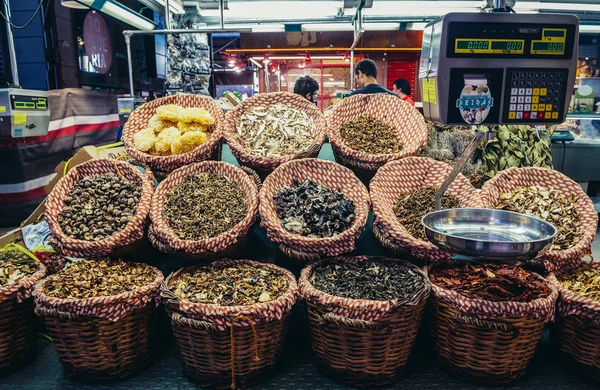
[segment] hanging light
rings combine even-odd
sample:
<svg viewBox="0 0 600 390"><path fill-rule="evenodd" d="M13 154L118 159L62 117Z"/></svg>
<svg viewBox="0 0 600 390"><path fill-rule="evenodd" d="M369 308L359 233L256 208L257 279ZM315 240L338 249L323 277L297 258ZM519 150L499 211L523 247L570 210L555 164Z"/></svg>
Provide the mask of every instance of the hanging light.
<svg viewBox="0 0 600 390"><path fill-rule="evenodd" d="M306 64L304 60L300 62L298 66L298 68L301 68L302 69L306 67Z"/></svg>
<svg viewBox="0 0 600 390"><path fill-rule="evenodd" d="M270 62L270 58L269 60L268 54L265 54L263 59L263 63L266 65L268 65Z"/></svg>
<svg viewBox="0 0 600 390"><path fill-rule="evenodd" d="M306 53L305 60L306 62L310 62L311 60L311 58L310 53Z"/></svg>
<svg viewBox="0 0 600 390"><path fill-rule="evenodd" d="M344 56L344 62L348 62L350 61L349 54L347 51Z"/></svg>
<svg viewBox="0 0 600 390"><path fill-rule="evenodd" d="M114 0L94 1L96 0L61 0L61 5L68 8L83 9L91 9L103 13L141 30L153 30L156 28L156 24L150 20L144 17L135 11Z"/></svg>

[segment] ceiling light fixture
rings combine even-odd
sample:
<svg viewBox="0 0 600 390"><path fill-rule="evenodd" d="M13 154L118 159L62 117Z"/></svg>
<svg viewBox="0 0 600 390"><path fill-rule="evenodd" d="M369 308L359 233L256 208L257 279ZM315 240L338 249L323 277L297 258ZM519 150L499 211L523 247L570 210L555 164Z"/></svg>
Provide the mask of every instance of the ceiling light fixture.
<svg viewBox="0 0 600 390"><path fill-rule="evenodd" d="M96 1L98 0L61 0L61 5L70 8L86 9L87 8L98 11L112 17L141 30L153 30L156 28L156 24L129 8L122 5L114 0Z"/></svg>

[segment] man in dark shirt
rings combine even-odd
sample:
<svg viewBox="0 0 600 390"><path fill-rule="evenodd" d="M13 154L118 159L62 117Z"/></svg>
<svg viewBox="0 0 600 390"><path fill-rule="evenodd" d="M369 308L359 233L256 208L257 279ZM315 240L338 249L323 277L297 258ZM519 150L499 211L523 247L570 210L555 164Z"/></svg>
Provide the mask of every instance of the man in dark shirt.
<svg viewBox="0 0 600 390"><path fill-rule="evenodd" d="M319 89L319 85L316 80L309 76L304 76L297 79L294 86L294 93L302 96L308 100L312 103L314 103L317 96L317 92Z"/></svg>
<svg viewBox="0 0 600 390"><path fill-rule="evenodd" d="M360 88L351 92L350 95L365 94L369 94L386 93L398 97L390 91L378 84L376 79L377 77L377 68L375 63L368 58L357 63L354 68L354 72L357 83Z"/></svg>

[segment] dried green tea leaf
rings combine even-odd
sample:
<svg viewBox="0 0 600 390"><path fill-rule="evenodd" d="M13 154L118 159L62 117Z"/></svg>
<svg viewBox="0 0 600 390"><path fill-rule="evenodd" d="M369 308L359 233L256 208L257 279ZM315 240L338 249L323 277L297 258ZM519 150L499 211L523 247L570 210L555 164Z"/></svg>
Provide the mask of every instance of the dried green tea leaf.
<svg viewBox="0 0 600 390"><path fill-rule="evenodd" d="M30 257L25 253L13 247L11 247L4 249L0 250L0 261L13 260L24 260L22 261L32 260L32 258Z"/></svg>
<svg viewBox="0 0 600 390"><path fill-rule="evenodd" d="M82 261L58 272L48 278L44 286L44 295L64 299L81 299L95 297L107 297L138 289L151 283L155 280L156 276L152 268L137 263L128 263L118 260L103 259L92 261Z"/></svg>
<svg viewBox="0 0 600 390"><path fill-rule="evenodd" d="M223 176L210 173L187 175L182 183L170 189L166 195L166 202L163 212L163 216L169 225L181 239L186 240L198 241L217 236L230 230L245 218L248 210L244 192L236 182Z"/></svg>
<svg viewBox="0 0 600 390"><path fill-rule="evenodd" d="M185 272L171 280L168 287L177 297L186 299L192 302L225 306L252 305L257 303L275 300L286 292L288 288L288 282L285 276L268 269L256 267L245 264L223 267L210 267L197 269L192 272Z"/></svg>
<svg viewBox="0 0 600 390"><path fill-rule="evenodd" d="M397 153L401 151L403 147L402 141L400 140L398 132L394 127L381 120L371 117L359 117L348 121L343 124L340 129L340 133L343 143L352 149L372 154L388 154Z"/></svg>

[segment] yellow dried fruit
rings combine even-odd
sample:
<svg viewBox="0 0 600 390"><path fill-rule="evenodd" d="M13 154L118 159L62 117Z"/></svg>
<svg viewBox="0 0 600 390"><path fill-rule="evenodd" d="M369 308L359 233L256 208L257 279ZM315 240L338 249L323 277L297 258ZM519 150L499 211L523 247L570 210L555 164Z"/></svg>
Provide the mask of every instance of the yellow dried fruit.
<svg viewBox="0 0 600 390"><path fill-rule="evenodd" d="M159 133L163 131L165 129L171 127L176 127L176 122L160 119L155 113L150 119L148 123L147 128L158 134Z"/></svg>
<svg viewBox="0 0 600 390"><path fill-rule="evenodd" d="M189 152L193 150L199 146L207 141L207 136L205 133L197 131L184 133L177 139L172 142L171 146L171 150L172 154L181 154Z"/></svg>
<svg viewBox="0 0 600 390"><path fill-rule="evenodd" d="M146 152L150 151L154 146L156 141L156 137L154 131L150 129L144 129L134 134L133 138L135 147L141 151Z"/></svg>
<svg viewBox="0 0 600 390"><path fill-rule="evenodd" d="M214 119L211 115L206 109L198 107L189 107L185 108L181 108L179 116L179 121L186 123L195 123L208 126L214 124Z"/></svg>
<svg viewBox="0 0 600 390"><path fill-rule="evenodd" d="M174 104L167 105L159 106L156 111L157 116L162 120L170 121L178 123L182 108Z"/></svg>
<svg viewBox="0 0 600 390"><path fill-rule="evenodd" d="M177 128L173 127L164 130L157 136L156 141L154 146L156 151L160 153L171 152L171 147L172 143L180 137L181 133Z"/></svg>

